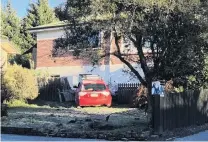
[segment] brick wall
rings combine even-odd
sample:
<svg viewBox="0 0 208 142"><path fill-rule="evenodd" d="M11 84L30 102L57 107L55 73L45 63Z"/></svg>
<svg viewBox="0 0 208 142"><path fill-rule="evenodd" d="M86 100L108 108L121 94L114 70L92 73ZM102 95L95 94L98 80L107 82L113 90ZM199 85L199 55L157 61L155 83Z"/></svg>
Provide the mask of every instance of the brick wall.
<svg viewBox="0 0 208 142"><path fill-rule="evenodd" d="M49 67L66 66L77 66L90 65L90 61L86 59L76 59L72 54L68 54L70 55L66 57L52 57L52 52L54 41L53 39L49 39L45 40L38 40L37 43L37 53L36 64L36 68L41 67ZM104 64L104 61L101 61L101 64Z"/></svg>
<svg viewBox="0 0 208 142"><path fill-rule="evenodd" d="M68 57L52 57L52 52L54 41L53 39L46 39L42 40L38 40L37 43L37 49L36 54L37 54L36 58L34 56L34 59L36 59L35 63L36 68L43 67L49 67L68 66L76 66L91 65L90 61L86 59L76 59L72 54L67 56ZM110 36L108 39L105 39L104 43L102 48L107 52L112 52L116 50L115 40L114 39L110 40ZM114 65L118 64L122 64L122 63L118 58L114 56L109 56L111 57L106 57L99 63L102 65L107 65L111 64ZM138 56L136 55L131 55L126 58L131 60L130 61L130 62L135 63L134 61L138 61ZM122 42L119 42L119 45L121 46Z"/></svg>

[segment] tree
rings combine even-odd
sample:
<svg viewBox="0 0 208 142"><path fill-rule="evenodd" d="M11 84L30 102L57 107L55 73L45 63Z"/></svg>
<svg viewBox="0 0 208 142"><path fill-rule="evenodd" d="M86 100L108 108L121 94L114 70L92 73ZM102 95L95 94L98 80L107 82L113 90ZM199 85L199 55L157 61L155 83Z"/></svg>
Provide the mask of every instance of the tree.
<svg viewBox="0 0 208 142"><path fill-rule="evenodd" d="M27 13L26 17L23 18L21 28L21 32L23 41L24 41L22 46L26 49L28 49L34 46L36 43L35 35L32 34L28 32L28 29L32 27L38 26L51 23L57 21L57 19L53 10L49 7L48 0L40 0L36 3L31 3L29 4L29 8L27 9Z"/></svg>
<svg viewBox="0 0 208 142"><path fill-rule="evenodd" d="M20 35L20 20L16 14L16 13L12 7L10 2L9 0L5 8L3 9L1 9L1 34L8 37L12 42L16 44L16 46L20 49L21 40Z"/></svg>
<svg viewBox="0 0 208 142"><path fill-rule="evenodd" d="M27 15L22 19L21 24L20 32L22 41L20 45L23 52L24 52L35 46L36 42L36 38L35 34L33 34L29 33L28 29L32 27L38 26L51 23L57 21L57 19L53 10L49 7L48 0L40 0L36 3L31 3L30 2L29 7L27 10ZM32 63L30 59L31 59L31 55L29 54L28 56L28 54L23 56L19 56L17 55L14 59L14 61L18 64L25 64L26 67L30 68Z"/></svg>
<svg viewBox="0 0 208 142"><path fill-rule="evenodd" d="M50 8L48 2L48 0L38 0L36 8L37 8L37 14L35 20L36 18L36 21L34 25L35 26L43 25L46 24L51 23L58 20L55 16L55 14L53 10L53 9Z"/></svg>
<svg viewBox="0 0 208 142"><path fill-rule="evenodd" d="M67 20L67 11L66 13L67 9L66 11L67 6L66 8L67 5L63 3L59 5L60 6L55 7L54 11L57 18L61 21Z"/></svg>
<svg viewBox="0 0 208 142"><path fill-rule="evenodd" d="M207 27L206 18L202 13L200 8L204 4L197 0L183 1L177 1L159 0L155 1L149 0L130 0L126 1L118 0L90 0L86 1L76 0L68 1L75 4L68 5L68 14L67 14L69 23L66 32L66 40L61 39L57 41L55 49L65 48L66 44L73 49L90 47L82 42L93 30L104 30L112 33L115 40L116 50L112 52L105 51L99 58L111 55L115 56L123 62L138 79L142 84L148 88L148 111L151 115L152 108L151 95L152 81L162 79L168 80L172 78L176 80L177 84L180 84L187 88L187 78L192 75L197 79L195 87L198 87L202 85L205 78L203 73L203 69L205 64L205 58L208 47L207 41L205 39L202 35L206 32L207 34ZM133 57L129 49L130 48L122 49L119 43L124 37L131 42L136 50L136 53ZM144 74L144 76L141 75L132 64L133 63L140 64ZM151 50L151 54L149 55L145 53L144 47ZM86 6L84 10L90 13L84 12L82 6ZM59 44L60 41L64 41L63 44ZM80 23L85 23L84 25Z"/></svg>

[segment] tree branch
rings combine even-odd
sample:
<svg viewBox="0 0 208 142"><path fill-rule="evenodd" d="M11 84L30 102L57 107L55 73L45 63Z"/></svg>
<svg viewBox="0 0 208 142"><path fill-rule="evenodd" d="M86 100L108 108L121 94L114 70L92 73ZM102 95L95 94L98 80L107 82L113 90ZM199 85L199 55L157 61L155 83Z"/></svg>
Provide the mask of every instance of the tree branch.
<svg viewBox="0 0 208 142"><path fill-rule="evenodd" d="M119 59L121 60L119 61L121 61L126 65L128 66L131 71L135 74L142 84L146 85L146 81L142 78L138 71L127 61L122 57L119 55L115 53L113 55Z"/></svg>
<svg viewBox="0 0 208 142"><path fill-rule="evenodd" d="M121 60L119 61L121 61L128 66L131 71L135 74L142 84L146 85L146 81L142 78L138 71L126 60L122 57L122 56L118 42L119 39L118 38L117 33L113 34L115 35L115 44L117 48L117 52L114 52L113 55L119 59Z"/></svg>
<svg viewBox="0 0 208 142"><path fill-rule="evenodd" d="M150 74L147 64L146 59L143 52L142 45L142 35L140 34L141 35L136 35L136 42L134 42L134 46L137 48L138 54L140 59L141 67L142 68L145 75L146 81L149 77L150 79Z"/></svg>

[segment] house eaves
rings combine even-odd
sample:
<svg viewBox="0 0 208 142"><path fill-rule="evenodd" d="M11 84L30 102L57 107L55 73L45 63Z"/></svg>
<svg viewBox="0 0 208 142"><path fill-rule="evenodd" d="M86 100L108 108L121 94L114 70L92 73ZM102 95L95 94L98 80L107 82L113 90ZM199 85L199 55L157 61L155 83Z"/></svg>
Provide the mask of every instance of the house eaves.
<svg viewBox="0 0 208 142"><path fill-rule="evenodd" d="M67 21L61 21L57 22L44 25L42 25L30 28L27 30L31 33L35 33L43 31L50 30L63 29L64 26L67 26Z"/></svg>
<svg viewBox="0 0 208 142"><path fill-rule="evenodd" d="M10 40L9 42L8 38L1 36L0 45L1 45L1 49L5 51L10 54L20 54L20 52L15 48L15 44L13 44Z"/></svg>

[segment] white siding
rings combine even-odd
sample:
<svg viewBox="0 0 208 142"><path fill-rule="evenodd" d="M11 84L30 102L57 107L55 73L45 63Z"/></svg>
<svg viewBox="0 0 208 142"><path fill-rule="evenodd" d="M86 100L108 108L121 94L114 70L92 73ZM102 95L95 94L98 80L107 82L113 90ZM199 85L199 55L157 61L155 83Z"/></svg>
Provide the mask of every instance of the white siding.
<svg viewBox="0 0 208 142"><path fill-rule="evenodd" d="M59 75L62 77L67 77L69 82L71 86L77 85L78 84L78 80L79 74L83 74L88 73L96 74L100 75L107 84L109 84L110 89L114 92L116 90L118 82L119 83L137 83L139 82L137 78L131 76L131 75L124 72L123 73L124 65L120 64L120 65L110 65L94 66L96 67L90 66L72 66L54 67L47 67L37 68L37 70L46 70L49 74L54 75ZM143 76L143 73L140 67L138 66L138 70Z"/></svg>
<svg viewBox="0 0 208 142"><path fill-rule="evenodd" d="M41 31L37 32L37 40L43 40L50 39L54 39L62 37L65 33L66 32L62 29L52 29L54 30L49 30Z"/></svg>

